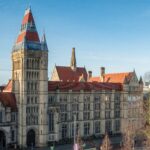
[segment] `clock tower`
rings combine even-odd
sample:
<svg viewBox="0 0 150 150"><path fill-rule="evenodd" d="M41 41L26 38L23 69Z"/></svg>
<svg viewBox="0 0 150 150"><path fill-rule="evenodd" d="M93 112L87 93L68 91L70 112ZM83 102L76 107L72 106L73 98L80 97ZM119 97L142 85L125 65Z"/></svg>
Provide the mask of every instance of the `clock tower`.
<svg viewBox="0 0 150 150"><path fill-rule="evenodd" d="M45 33L40 41L39 36L37 32L35 22L32 13L31 8L26 9L24 17L21 25L21 29L12 51L12 72L13 92L15 93L17 101L18 111L18 143L21 147L34 146L39 146L37 147L45 146L47 142L48 131L47 128L48 127L47 122L47 112L48 90L48 49L46 41Z"/></svg>

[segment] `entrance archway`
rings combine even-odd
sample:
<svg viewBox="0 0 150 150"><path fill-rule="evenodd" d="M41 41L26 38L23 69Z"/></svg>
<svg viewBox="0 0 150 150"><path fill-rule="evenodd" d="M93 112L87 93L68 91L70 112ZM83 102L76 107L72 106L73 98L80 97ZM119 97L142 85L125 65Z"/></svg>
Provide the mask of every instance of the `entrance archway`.
<svg viewBox="0 0 150 150"><path fill-rule="evenodd" d="M32 129L28 131L27 136L27 146L30 147L35 147L35 131Z"/></svg>
<svg viewBox="0 0 150 150"><path fill-rule="evenodd" d="M0 149L6 148L6 139L4 131L1 131L0 129Z"/></svg>

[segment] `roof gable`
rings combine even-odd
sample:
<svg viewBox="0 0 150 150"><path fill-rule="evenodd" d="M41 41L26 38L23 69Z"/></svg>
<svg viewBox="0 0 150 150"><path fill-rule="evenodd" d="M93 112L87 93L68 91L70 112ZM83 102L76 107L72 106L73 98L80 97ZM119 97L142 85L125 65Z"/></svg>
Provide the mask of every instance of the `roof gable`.
<svg viewBox="0 0 150 150"><path fill-rule="evenodd" d="M129 81L129 84L133 84L131 85L135 84L139 84L139 81L135 72L134 71Z"/></svg>
<svg viewBox="0 0 150 150"><path fill-rule="evenodd" d="M51 79L51 81L59 81L59 78L58 73L56 67L57 66L55 66L52 72Z"/></svg>
<svg viewBox="0 0 150 150"><path fill-rule="evenodd" d="M83 67L77 67L76 70L72 70L71 67L61 66L56 66L56 70L60 81L72 81L76 82L80 80L81 76L83 76L84 80L87 81L87 72L85 68Z"/></svg>
<svg viewBox="0 0 150 150"><path fill-rule="evenodd" d="M12 92L12 80L9 80L9 81L3 90L3 92Z"/></svg>
<svg viewBox="0 0 150 150"><path fill-rule="evenodd" d="M132 76L133 76L133 72L126 72L124 73L114 73L106 74L102 77L92 77L90 80L90 82L101 82L116 83L122 83L122 84L126 82L129 82L130 81ZM103 81L102 79L103 77Z"/></svg>

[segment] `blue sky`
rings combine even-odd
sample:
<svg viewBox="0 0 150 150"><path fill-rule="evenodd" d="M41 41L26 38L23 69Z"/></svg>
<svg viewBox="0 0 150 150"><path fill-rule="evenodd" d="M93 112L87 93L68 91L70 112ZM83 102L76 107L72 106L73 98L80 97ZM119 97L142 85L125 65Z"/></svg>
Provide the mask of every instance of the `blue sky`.
<svg viewBox="0 0 150 150"><path fill-rule="evenodd" d="M25 10L30 4L33 13L38 31L41 37L43 30L45 30L49 49L49 78L55 64L60 65L70 65L71 50L73 46L76 48L77 64L79 66L85 66L87 70L92 70L94 75L99 75L101 65L106 67L106 72L126 72L135 69L138 75L143 75L145 72L150 70L150 0L0 0L0 17L1 21L0 26L0 84L6 83L11 77L11 55L12 47L17 37Z"/></svg>

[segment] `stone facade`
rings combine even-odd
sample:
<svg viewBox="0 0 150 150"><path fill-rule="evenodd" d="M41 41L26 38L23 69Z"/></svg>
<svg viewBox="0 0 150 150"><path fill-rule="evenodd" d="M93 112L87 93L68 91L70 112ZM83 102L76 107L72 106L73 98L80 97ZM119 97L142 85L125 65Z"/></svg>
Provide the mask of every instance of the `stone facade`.
<svg viewBox="0 0 150 150"><path fill-rule="evenodd" d="M47 117L46 119L47 109L48 90L47 88L48 84L47 79L47 63L48 55L47 51L33 51L19 50L21 51L16 51L12 53L13 69L12 77L13 87L13 93L15 93L17 102L18 110L18 139L19 145L26 145L26 138L29 130L33 128L36 134L36 143L38 143L38 146L43 146L45 145L46 137L47 129L46 131L47 125Z"/></svg>
<svg viewBox="0 0 150 150"><path fill-rule="evenodd" d="M17 142L17 136L16 138L17 132L17 126L16 122L17 116L16 112L12 112L10 108L5 108L4 109L3 104L0 103L0 141L1 145L0 143L0 149L2 144L5 148L8 144L16 144Z"/></svg>
<svg viewBox="0 0 150 150"><path fill-rule="evenodd" d="M124 84L124 91L127 91L127 96L128 94L127 98L128 112L127 110L128 125L132 126L132 129L136 130L135 131L140 128L144 125L143 112L143 82L139 80L138 79L136 75L135 71L133 71L133 76L128 84Z"/></svg>
<svg viewBox="0 0 150 150"><path fill-rule="evenodd" d="M137 77L135 71L132 71L132 76L128 82L127 81L122 84L122 89L120 90L113 88L110 90L107 89L103 90L99 89L95 91L93 87L88 91L84 90L83 86L76 91L72 90L71 91L72 87L68 87L66 88L63 84L62 88L57 86L56 90L52 89L49 90L48 110L49 114L49 129L49 141L57 140L61 140L65 138L73 138L73 125L74 123L73 114L75 114L77 119L76 121L78 130L81 137L94 136L102 136L107 132L111 134L116 134L120 133L123 134L130 125L134 131L140 129L144 125L143 114L143 83L139 82ZM104 82L107 86L111 87L111 84ZM53 85L53 83L49 83L49 87ZM93 86L96 83L90 82ZM84 83L78 83L82 85L86 83ZM89 131L86 131L86 128L88 128ZM58 124L55 127L54 124ZM96 124L98 124L96 130ZM70 84L68 81L68 86Z"/></svg>
<svg viewBox="0 0 150 150"><path fill-rule="evenodd" d="M48 140L51 141L57 141L62 140L66 138L73 138L74 134L74 114L76 117L76 123L77 127L76 127L81 137L97 136L101 136L105 134L107 132L111 134L115 134L122 133L124 124L127 120L127 114L126 110L127 104L127 93L125 92L112 90L108 91L107 90L97 91L92 90L92 91L87 92L82 90L77 92L75 92L71 90L63 92L59 90L55 91L49 91L48 112L49 112L48 116L49 120L49 136Z"/></svg>
<svg viewBox="0 0 150 150"><path fill-rule="evenodd" d="M7 148L10 145L16 145L17 143L17 108L14 95L11 93L1 93L0 91L0 149L4 148L3 147Z"/></svg>

